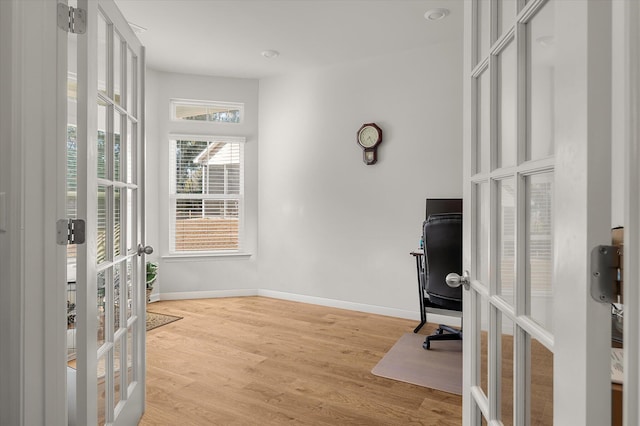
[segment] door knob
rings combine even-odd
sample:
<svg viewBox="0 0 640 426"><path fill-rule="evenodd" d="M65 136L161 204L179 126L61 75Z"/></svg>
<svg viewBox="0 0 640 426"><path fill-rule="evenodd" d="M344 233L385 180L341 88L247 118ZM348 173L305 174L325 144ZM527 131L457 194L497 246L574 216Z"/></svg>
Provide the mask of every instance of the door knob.
<svg viewBox="0 0 640 426"><path fill-rule="evenodd" d="M469 290L470 284L469 275L468 271L464 271L463 276L461 276L456 273L449 273L446 277L446 281L447 285L453 288L456 288L462 285L467 290Z"/></svg>
<svg viewBox="0 0 640 426"><path fill-rule="evenodd" d="M142 244L138 244L137 251L138 256L141 256L142 254L146 254L148 255L153 253L153 248L150 246L143 246Z"/></svg>

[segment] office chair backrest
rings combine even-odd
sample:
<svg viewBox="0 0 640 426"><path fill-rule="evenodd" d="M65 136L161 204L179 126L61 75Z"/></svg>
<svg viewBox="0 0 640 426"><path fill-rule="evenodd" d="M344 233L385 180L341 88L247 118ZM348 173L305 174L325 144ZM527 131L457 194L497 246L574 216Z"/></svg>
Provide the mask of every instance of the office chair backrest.
<svg viewBox="0 0 640 426"><path fill-rule="evenodd" d="M425 290L432 304L439 305L446 309L462 311L462 286L453 289L447 285L445 279L448 273L454 272L462 275L462 215L458 213L445 213L441 214L432 214L423 224L423 235L425 251Z"/></svg>

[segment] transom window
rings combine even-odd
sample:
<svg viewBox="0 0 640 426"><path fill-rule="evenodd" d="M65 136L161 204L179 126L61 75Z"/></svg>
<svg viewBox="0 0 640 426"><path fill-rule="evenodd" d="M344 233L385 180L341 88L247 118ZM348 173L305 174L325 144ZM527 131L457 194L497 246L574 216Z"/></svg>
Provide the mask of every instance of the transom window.
<svg viewBox="0 0 640 426"><path fill-rule="evenodd" d="M244 103L188 100L179 100L175 99L171 101L171 118L175 121L198 121L224 123L241 123L244 112Z"/></svg>

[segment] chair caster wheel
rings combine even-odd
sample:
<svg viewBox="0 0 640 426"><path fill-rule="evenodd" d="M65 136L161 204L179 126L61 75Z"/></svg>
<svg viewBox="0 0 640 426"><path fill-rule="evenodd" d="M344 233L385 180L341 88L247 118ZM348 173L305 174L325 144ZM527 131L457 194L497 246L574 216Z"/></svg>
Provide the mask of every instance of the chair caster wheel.
<svg viewBox="0 0 640 426"><path fill-rule="evenodd" d="M428 350L430 349L430 340L429 342L428 340L423 343L423 349Z"/></svg>

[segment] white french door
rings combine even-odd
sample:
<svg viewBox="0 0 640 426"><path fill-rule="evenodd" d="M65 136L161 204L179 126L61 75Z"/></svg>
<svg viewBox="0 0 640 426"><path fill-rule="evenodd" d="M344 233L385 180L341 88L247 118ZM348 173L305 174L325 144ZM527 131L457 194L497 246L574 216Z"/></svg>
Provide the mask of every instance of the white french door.
<svg viewBox="0 0 640 426"><path fill-rule="evenodd" d="M470 271L469 291L464 295L464 424L547 425L604 425L610 423L610 306L590 299L588 266L589 252L597 244L610 244L610 101L606 100L610 79L606 53L610 12L608 2L578 2L567 0L472 0L465 3L465 83L464 198L465 205L464 268ZM598 13L602 23L594 23Z"/></svg>
<svg viewBox="0 0 640 426"><path fill-rule="evenodd" d="M144 123L144 49L112 0L78 0L77 7L86 11L86 34L69 35L69 58L77 57L77 62L70 61L69 108L69 135L75 132L75 141L67 141L68 149L75 148L77 157L77 207L75 216L86 221L86 243L76 246L77 258L75 292L75 387L70 383L71 397L69 423L79 425L136 425L144 410L145 380L145 255L137 248L144 239L143 195Z"/></svg>

